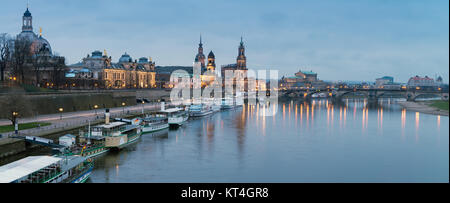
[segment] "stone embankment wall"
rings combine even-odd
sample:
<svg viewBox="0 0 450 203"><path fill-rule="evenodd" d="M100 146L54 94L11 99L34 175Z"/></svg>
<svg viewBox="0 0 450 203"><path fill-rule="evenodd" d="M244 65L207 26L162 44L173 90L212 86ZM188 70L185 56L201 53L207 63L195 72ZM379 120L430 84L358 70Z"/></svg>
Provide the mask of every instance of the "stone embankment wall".
<svg viewBox="0 0 450 203"><path fill-rule="evenodd" d="M118 107L121 107L123 102L128 106L136 105L136 99L144 98L153 101L161 100L170 96L170 91L164 90L118 90L116 91L107 90L103 91L61 91L57 93L27 93L25 97L28 101L32 110L31 115L25 115L25 117L29 117L39 115L52 114L59 113L58 109L63 108L65 112L71 112L87 110L92 110L96 104L99 109ZM0 94L0 99L4 99L8 96Z"/></svg>

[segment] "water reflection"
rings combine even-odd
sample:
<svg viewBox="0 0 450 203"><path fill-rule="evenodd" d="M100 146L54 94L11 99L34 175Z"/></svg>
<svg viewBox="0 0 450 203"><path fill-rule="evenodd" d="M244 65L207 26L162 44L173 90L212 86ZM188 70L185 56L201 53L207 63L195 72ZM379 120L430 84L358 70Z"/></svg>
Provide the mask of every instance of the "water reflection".
<svg viewBox="0 0 450 203"><path fill-rule="evenodd" d="M350 99L343 102L334 102L330 100L315 100L311 102L295 101L282 102L278 105L245 105L243 108L220 112L208 117L192 120L178 130L169 131L163 136L145 136L135 147L116 154L109 154L99 159L92 177L92 182L322 182L356 182L387 181L391 182L440 181L448 182L448 117L421 114L404 110L392 100L384 100L377 102ZM271 118L265 117L276 108L279 112Z"/></svg>

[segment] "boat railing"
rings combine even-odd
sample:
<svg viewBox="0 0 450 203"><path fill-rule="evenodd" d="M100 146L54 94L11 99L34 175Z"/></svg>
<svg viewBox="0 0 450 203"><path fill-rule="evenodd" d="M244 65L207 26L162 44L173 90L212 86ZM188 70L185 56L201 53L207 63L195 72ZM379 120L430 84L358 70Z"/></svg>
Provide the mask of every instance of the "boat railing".
<svg viewBox="0 0 450 203"><path fill-rule="evenodd" d="M40 170L31 174L30 175L26 180L21 181L21 182L26 183L43 183L47 182L57 176L63 173L60 168L55 166L56 167L51 167L43 169Z"/></svg>
<svg viewBox="0 0 450 203"><path fill-rule="evenodd" d="M129 125L127 126L126 126L120 130L121 131L117 133L122 134L136 129L140 127L139 126L133 125Z"/></svg>
<svg viewBox="0 0 450 203"><path fill-rule="evenodd" d="M86 154L103 148L104 146L100 144L95 144L97 145L86 145L87 147L87 149L83 150L81 149L85 146L78 146L75 148L71 150L72 151L66 154L67 156L80 155L81 151L83 151L83 154Z"/></svg>
<svg viewBox="0 0 450 203"><path fill-rule="evenodd" d="M64 182L72 182L75 178L76 177L80 174L87 172L89 169L93 167L93 162L91 161L85 161L80 164L72 169L72 175L67 178Z"/></svg>

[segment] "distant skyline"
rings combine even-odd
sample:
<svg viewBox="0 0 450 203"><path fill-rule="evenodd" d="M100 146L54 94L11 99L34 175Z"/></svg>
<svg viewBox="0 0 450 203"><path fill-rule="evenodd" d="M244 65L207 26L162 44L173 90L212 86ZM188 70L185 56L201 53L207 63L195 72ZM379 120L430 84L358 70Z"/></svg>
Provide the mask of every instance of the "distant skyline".
<svg viewBox="0 0 450 203"><path fill-rule="evenodd" d="M236 62L240 37L243 35L249 69L278 69L280 77L284 75L291 76L299 70L311 70L318 73L321 80L373 81L377 78L387 75L394 77L396 82L406 82L412 76L419 75L433 77L437 74L443 77L445 83L449 82L449 0L424 1L420 0L405 0L391 1L383 0L309 1L287 0L276 1L264 0L140 0L118 1L97 0L85 1L28 0L33 19L34 32L39 33L39 27L43 27L43 35L50 43L54 52L66 57L67 64L77 63L88 54L95 50L106 50L116 62L123 53L127 52L135 59L142 57L153 57L157 66L176 65L192 65L196 53L201 33L206 54L212 49L216 56L216 63L218 67ZM7 33L14 36L21 32L21 19L27 5L27 0L7 0L1 2L0 13L0 33Z"/></svg>

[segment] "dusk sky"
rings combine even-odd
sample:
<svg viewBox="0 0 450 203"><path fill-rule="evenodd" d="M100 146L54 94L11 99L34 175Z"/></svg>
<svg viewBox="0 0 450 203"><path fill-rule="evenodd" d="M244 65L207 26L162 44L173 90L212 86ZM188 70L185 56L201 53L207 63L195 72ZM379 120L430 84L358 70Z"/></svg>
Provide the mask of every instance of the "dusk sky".
<svg viewBox="0 0 450 203"><path fill-rule="evenodd" d="M66 57L68 64L76 63L94 50L107 51L116 62L125 51L135 58L152 57L158 65L192 65L198 47L199 35L202 34L205 52L214 51L218 67L225 64L235 63L241 34L244 38L249 69L276 69L280 71L279 75L291 76L300 69L317 72L321 80L333 80L371 81L386 75L394 77L396 82L406 82L412 76L417 75L435 77L436 73L443 77L446 84L449 80L449 0L333 0L309 1L291 0L137 0L91 0L87 1L29 0L35 33L39 33L39 27L43 27L43 35L50 43L54 52ZM8 33L14 36L21 32L21 19L27 4L26 0L2 0L0 8L0 33Z"/></svg>

